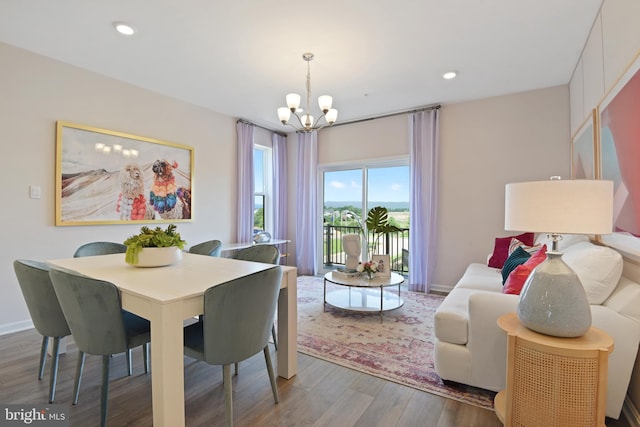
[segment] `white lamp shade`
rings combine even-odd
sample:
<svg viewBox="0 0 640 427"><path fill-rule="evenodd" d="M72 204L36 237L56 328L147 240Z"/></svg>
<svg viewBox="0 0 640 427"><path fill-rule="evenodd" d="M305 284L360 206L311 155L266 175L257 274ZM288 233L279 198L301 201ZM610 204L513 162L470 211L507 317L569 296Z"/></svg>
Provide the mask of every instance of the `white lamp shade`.
<svg viewBox="0 0 640 427"><path fill-rule="evenodd" d="M505 230L535 232L554 234L607 234L612 232L613 212L613 182L601 180L551 180L534 182L512 183L506 185L505 200Z"/></svg>
<svg viewBox="0 0 640 427"><path fill-rule="evenodd" d="M286 123L289 119L291 114L291 110L289 108L285 107L281 107L277 109L279 119L282 123Z"/></svg>
<svg viewBox="0 0 640 427"><path fill-rule="evenodd" d="M319 96L318 101L319 107L321 111L326 112L331 109L332 105L332 97L328 95L321 95L323 96Z"/></svg>
<svg viewBox="0 0 640 427"><path fill-rule="evenodd" d="M337 109L329 109L325 116L327 123L332 124L337 120L337 116L338 112Z"/></svg>
<svg viewBox="0 0 640 427"><path fill-rule="evenodd" d="M289 109L295 110L299 107L301 98L299 94L293 93L291 93L286 95L286 102Z"/></svg>

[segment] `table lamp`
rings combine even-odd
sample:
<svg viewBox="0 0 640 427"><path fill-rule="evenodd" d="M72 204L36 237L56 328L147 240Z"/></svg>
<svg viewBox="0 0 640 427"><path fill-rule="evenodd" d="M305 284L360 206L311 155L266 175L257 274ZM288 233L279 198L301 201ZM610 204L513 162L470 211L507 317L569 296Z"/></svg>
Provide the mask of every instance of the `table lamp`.
<svg viewBox="0 0 640 427"><path fill-rule="evenodd" d="M517 309L518 318L523 325L532 330L548 335L562 337L578 337L587 332L591 325L591 311L583 286L577 275L562 259L562 254L558 249L558 241L562 238L561 234L583 234L590 235L612 233L613 197L613 185L612 181L594 180L563 180L553 176L551 180L507 184L505 195L505 230L546 233L553 244L551 250L547 252L547 259L534 269L523 286Z"/></svg>

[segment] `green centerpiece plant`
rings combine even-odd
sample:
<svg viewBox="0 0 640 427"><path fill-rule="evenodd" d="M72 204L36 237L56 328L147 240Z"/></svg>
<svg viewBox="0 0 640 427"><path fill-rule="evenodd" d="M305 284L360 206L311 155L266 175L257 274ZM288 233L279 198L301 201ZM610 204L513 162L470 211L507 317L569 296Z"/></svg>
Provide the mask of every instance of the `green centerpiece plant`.
<svg viewBox="0 0 640 427"><path fill-rule="evenodd" d="M125 257L126 262L133 265L138 264L138 254L145 248L153 248L176 247L182 251L186 243L177 231L176 225L170 224L165 230L158 226L154 230L146 226L141 227L140 233L130 237L123 242L127 247Z"/></svg>

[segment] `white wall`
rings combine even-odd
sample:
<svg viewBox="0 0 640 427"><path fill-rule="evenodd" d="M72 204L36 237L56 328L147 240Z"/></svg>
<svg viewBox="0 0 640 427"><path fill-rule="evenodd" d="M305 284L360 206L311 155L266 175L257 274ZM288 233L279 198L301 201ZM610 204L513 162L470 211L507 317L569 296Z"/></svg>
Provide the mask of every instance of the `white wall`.
<svg viewBox="0 0 640 427"><path fill-rule="evenodd" d="M613 87L618 79L640 54L640 26L637 21L640 16L640 1L634 0L605 0L597 17L570 83L571 128L573 134L586 119ZM640 408L640 357L636 363L629 390L629 394L636 411ZM640 424L640 417L636 414L630 414L635 424Z"/></svg>
<svg viewBox="0 0 640 427"><path fill-rule="evenodd" d="M439 220L434 285L440 288L452 288L470 262L486 262L486 255L493 250L494 237L509 235L504 229L504 187L507 182L546 179L553 175L570 176L570 147L568 86L557 87L463 103L446 105L441 108L440 197ZM402 115L320 130L318 140L320 165L387 158L409 157L408 117ZM295 166L295 136L290 136L290 165ZM295 223L290 229L290 237L295 236ZM291 195L291 204L295 204L295 196ZM293 175L289 182L296 183Z"/></svg>
<svg viewBox="0 0 640 427"><path fill-rule="evenodd" d="M29 324L29 317L14 274L12 263L17 257L41 260L70 257L81 243L93 240L123 241L140 229L137 225L119 225L55 227L55 205L55 122L61 120L174 142L194 147L193 223L178 223L178 229L189 245L214 238L229 242L235 229L235 150L236 132L233 118L163 96L4 44L0 43L0 140L5 154L0 174L4 207L2 211L3 241L0 250L0 334ZM42 199L29 199L29 184L42 186Z"/></svg>

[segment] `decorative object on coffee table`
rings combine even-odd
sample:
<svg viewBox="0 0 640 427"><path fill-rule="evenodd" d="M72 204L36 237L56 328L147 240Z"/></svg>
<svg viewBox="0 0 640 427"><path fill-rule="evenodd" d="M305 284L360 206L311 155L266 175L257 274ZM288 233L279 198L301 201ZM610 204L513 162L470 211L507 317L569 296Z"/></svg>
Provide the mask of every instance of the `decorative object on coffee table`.
<svg viewBox="0 0 640 427"><path fill-rule="evenodd" d="M562 337L578 337L583 335L591 326L591 311L584 288L577 275L562 259L562 255L558 250L558 241L562 238L561 234L582 234L595 235L611 233L612 227L613 199L613 186L611 181L593 180L560 180L557 176L548 181L513 183L506 185L505 204L505 230L514 230L547 233L552 242L552 249L547 252L547 259L533 270L523 287L517 309L519 320L528 328L544 334Z"/></svg>

